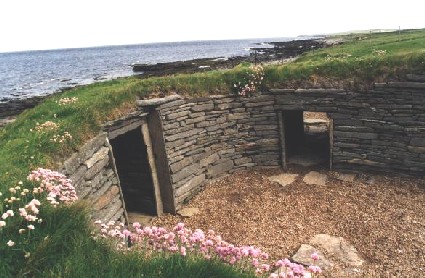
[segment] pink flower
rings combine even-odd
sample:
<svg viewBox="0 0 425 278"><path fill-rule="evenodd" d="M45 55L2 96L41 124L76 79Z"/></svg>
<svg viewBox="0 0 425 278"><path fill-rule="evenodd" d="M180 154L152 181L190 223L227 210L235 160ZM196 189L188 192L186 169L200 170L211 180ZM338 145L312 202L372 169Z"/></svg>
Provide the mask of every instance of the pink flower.
<svg viewBox="0 0 425 278"><path fill-rule="evenodd" d="M27 226L29 230L34 230L35 229L34 225L29 225Z"/></svg>
<svg viewBox="0 0 425 278"><path fill-rule="evenodd" d="M6 222L4 221L0 221L0 228L6 226Z"/></svg>
<svg viewBox="0 0 425 278"><path fill-rule="evenodd" d="M311 265L313 266L309 266L308 269L309 271L315 274L317 273L321 273L322 271L322 269L318 266Z"/></svg>
<svg viewBox="0 0 425 278"><path fill-rule="evenodd" d="M311 258L315 261L319 260L319 256L317 252L314 252L311 256Z"/></svg>
<svg viewBox="0 0 425 278"><path fill-rule="evenodd" d="M270 269L270 265L266 264L262 264L261 267L264 272L268 272Z"/></svg>
<svg viewBox="0 0 425 278"><path fill-rule="evenodd" d="M180 253L182 256L186 256L186 248L185 247L181 247L180 249Z"/></svg>

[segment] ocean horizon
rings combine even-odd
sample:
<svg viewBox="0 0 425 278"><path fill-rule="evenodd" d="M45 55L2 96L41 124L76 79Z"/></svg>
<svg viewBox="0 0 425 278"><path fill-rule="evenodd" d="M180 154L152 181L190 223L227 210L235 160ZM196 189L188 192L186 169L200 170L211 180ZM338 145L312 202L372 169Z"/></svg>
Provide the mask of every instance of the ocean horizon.
<svg viewBox="0 0 425 278"><path fill-rule="evenodd" d="M264 48L267 42L288 41L301 38L287 38L268 38L246 39L170 42L152 43L74 48L46 50L32 50L0 53L0 102L37 96L45 96L62 89L133 75L132 65L137 63L150 64L183 61L201 58L216 58L221 57L228 58L236 56L249 56L251 48L261 44Z"/></svg>

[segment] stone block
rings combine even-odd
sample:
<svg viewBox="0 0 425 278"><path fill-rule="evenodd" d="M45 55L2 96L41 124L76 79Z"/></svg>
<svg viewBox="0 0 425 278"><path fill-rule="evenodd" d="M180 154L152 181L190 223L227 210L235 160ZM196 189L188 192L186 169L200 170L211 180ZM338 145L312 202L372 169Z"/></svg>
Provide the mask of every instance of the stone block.
<svg viewBox="0 0 425 278"><path fill-rule="evenodd" d="M94 138L90 140L84 145L79 149L79 153L82 154L83 161L87 160L90 157L94 154L94 152L98 150L106 142L107 134L106 132L102 132Z"/></svg>
<svg viewBox="0 0 425 278"><path fill-rule="evenodd" d="M185 132L180 133L168 136L165 137L165 141L168 142L174 141L180 139L182 139L194 136L194 135L198 135L206 132L198 129L193 129Z"/></svg>
<svg viewBox="0 0 425 278"><path fill-rule="evenodd" d="M92 179L96 174L100 172L102 168L103 168L109 164L109 156L106 156L101 160L97 162L91 168L87 170L84 176L85 179L88 180Z"/></svg>
<svg viewBox="0 0 425 278"><path fill-rule="evenodd" d="M241 112L239 113L232 113L228 115L228 120L233 121L233 120L237 120L246 119L250 117L250 114L246 112Z"/></svg>
<svg viewBox="0 0 425 278"><path fill-rule="evenodd" d="M214 105L212 101L210 102L209 102L201 104L195 104L191 109L191 111L195 112L204 111L210 111L214 109Z"/></svg>
<svg viewBox="0 0 425 278"><path fill-rule="evenodd" d="M190 113L190 111L186 110L188 111L183 111L169 114L165 116L166 120L175 120L182 117L188 116Z"/></svg>
<svg viewBox="0 0 425 278"><path fill-rule="evenodd" d="M107 147L102 147L95 153L94 153L92 157L91 157L86 161L84 163L87 167L89 169L96 163L101 160L105 159L105 157L107 157L109 153L109 148Z"/></svg>
<svg viewBox="0 0 425 278"><path fill-rule="evenodd" d="M179 197L191 191L195 188L199 186L204 183L206 179L205 174L201 174L201 175L196 176L191 179L175 191L175 196L178 197Z"/></svg>
<svg viewBox="0 0 425 278"><path fill-rule="evenodd" d="M256 107L261 107L272 106L272 108L275 102L272 99L272 101L256 102L247 103L246 102L245 107L249 108Z"/></svg>
<svg viewBox="0 0 425 278"><path fill-rule="evenodd" d="M71 179L74 186L78 186L77 185L81 180L83 180L84 176L87 171L87 167L85 165L81 165L83 166L78 167L78 169L69 176L69 179Z"/></svg>
<svg viewBox="0 0 425 278"><path fill-rule="evenodd" d="M96 210L99 210L105 207L118 195L119 195L119 189L117 185L110 187L111 188L102 195L99 198L93 205Z"/></svg>
<svg viewBox="0 0 425 278"><path fill-rule="evenodd" d="M232 160L219 160L217 164L208 168L208 176L214 178L218 177L223 174L227 172L233 168L234 164Z"/></svg>
<svg viewBox="0 0 425 278"><path fill-rule="evenodd" d="M424 138L415 137L410 140L410 145L420 147L425 147L425 138Z"/></svg>
<svg viewBox="0 0 425 278"><path fill-rule="evenodd" d="M219 155L216 153L214 153L209 156L205 158L200 160L200 165L201 167L205 167L209 165L214 163L220 159Z"/></svg>
<svg viewBox="0 0 425 278"><path fill-rule="evenodd" d="M196 118L189 118L185 120L185 123L188 124L192 124L201 122L205 120L207 118L204 116L200 116Z"/></svg>
<svg viewBox="0 0 425 278"><path fill-rule="evenodd" d="M195 163L185 167L176 173L174 174L172 174L172 179L174 183L175 183L194 174L198 171L199 171L200 167L199 163Z"/></svg>
<svg viewBox="0 0 425 278"><path fill-rule="evenodd" d="M193 162L191 157L185 157L185 158L177 162L170 165L170 169L172 173L175 173L179 171L183 168L189 165Z"/></svg>
<svg viewBox="0 0 425 278"><path fill-rule="evenodd" d="M164 125L163 126L163 130L165 131L172 130L176 129L180 127L180 124L177 122L171 122L173 123L168 123Z"/></svg>
<svg viewBox="0 0 425 278"><path fill-rule="evenodd" d="M243 164L250 163L252 162L252 158L250 157L240 157L242 158L238 158L234 160L234 164L237 166L239 166Z"/></svg>
<svg viewBox="0 0 425 278"><path fill-rule="evenodd" d="M338 131L334 131L334 138L339 138L337 137L346 138L351 138L366 139L373 140L371 139L376 139L378 138L378 134L376 133L358 132L348 132Z"/></svg>
<svg viewBox="0 0 425 278"><path fill-rule="evenodd" d="M138 128L140 129L142 123L140 122L142 121L138 121L130 124L123 125L123 127L109 131L108 133L108 137L109 139L113 139L130 131Z"/></svg>
<svg viewBox="0 0 425 278"><path fill-rule="evenodd" d="M410 152L414 153L418 153L422 154L425 153L425 147L419 147L409 146L407 147L409 151Z"/></svg>

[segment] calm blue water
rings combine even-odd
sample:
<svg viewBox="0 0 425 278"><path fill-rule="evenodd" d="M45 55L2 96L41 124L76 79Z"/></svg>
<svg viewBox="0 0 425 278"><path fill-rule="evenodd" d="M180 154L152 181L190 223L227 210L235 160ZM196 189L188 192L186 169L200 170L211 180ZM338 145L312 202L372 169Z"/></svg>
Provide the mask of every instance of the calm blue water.
<svg viewBox="0 0 425 278"><path fill-rule="evenodd" d="M269 41L287 41L291 38L271 39L230 40L218 41L203 41L160 43L86 48L4 53L0 53L0 101L16 98L24 98L33 96L50 94L62 88L91 83L101 80L107 80L119 77L129 76L133 74L130 64L139 63L151 63L187 60L201 58L227 57L249 55L249 47L253 47L257 43Z"/></svg>

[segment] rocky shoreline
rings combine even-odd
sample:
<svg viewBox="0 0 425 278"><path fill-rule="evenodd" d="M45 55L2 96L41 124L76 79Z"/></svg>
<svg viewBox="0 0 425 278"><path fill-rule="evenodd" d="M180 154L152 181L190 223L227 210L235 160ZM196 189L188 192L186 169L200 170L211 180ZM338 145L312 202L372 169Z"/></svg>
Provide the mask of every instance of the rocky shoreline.
<svg viewBox="0 0 425 278"><path fill-rule="evenodd" d="M273 47L264 47L261 45L251 48L249 56L238 56L227 58L207 58L152 64L133 64L133 70L139 78L145 78L157 76L164 76L182 73L192 73L206 71L232 68L243 62L256 63L265 63L275 61L282 61L296 57L307 51L314 49L318 49L330 46L341 42L330 41L325 38L320 38L316 39L304 39L285 42L267 42ZM38 96L20 99L0 100L0 128L9 123L14 121L17 115L28 109L33 108L47 97L53 94L45 96ZM55 93L59 93L67 89L65 88Z"/></svg>
<svg viewBox="0 0 425 278"><path fill-rule="evenodd" d="M267 42L268 45L273 47L264 47L260 46L251 48L249 56L237 56L229 58L220 57L218 58L206 58L183 61L178 61L165 63L149 64L133 64L133 71L138 74L137 76L141 78L164 76L175 74L185 74L213 70L232 68L243 62L256 63L262 63L274 61L281 61L299 56L305 52L330 46L341 42L330 41L324 38L317 39L296 40L284 42Z"/></svg>

